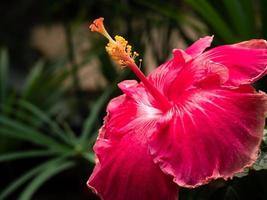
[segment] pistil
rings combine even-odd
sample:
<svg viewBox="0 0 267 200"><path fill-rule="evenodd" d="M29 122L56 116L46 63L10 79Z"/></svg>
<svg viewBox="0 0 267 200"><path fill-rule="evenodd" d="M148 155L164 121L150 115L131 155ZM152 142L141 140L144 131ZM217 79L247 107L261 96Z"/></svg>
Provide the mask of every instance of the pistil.
<svg viewBox="0 0 267 200"><path fill-rule="evenodd" d="M115 36L115 40L109 35L105 28L103 23L104 19L105 18L98 18L89 26L90 30L94 32L98 32L104 36L109 40L109 42L106 47L106 49L108 53L114 61L123 67L129 67L143 83L146 88L149 92L159 103L161 107L164 111L167 111L171 106L170 102L168 100L165 96L163 96L161 92L150 83L146 77L138 67L135 62L134 60L138 54L139 53L133 52L132 53L132 48L124 38L120 36Z"/></svg>

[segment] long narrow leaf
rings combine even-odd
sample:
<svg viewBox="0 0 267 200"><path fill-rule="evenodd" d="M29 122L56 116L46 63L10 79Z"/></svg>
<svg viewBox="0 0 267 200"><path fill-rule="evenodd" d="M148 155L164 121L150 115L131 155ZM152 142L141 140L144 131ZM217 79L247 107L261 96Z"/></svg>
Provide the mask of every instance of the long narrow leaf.
<svg viewBox="0 0 267 200"><path fill-rule="evenodd" d="M68 123L64 122L63 123L62 125L65 132L68 136L69 139L73 141L76 141L77 139L77 138L74 131L73 131Z"/></svg>
<svg viewBox="0 0 267 200"><path fill-rule="evenodd" d="M59 173L74 166L75 163L70 161L69 162L59 163L61 164L55 163L53 164L48 167L47 168L46 170L42 171L39 175L34 178L32 182L28 185L24 191L23 191L18 199L21 200L30 200L31 198L38 189L49 179Z"/></svg>
<svg viewBox="0 0 267 200"><path fill-rule="evenodd" d="M57 152L49 150L31 150L29 151L17 152L9 153L5 153L0 155L0 163L3 162L5 162L15 160L27 158L37 157L44 156L48 156L53 155Z"/></svg>
<svg viewBox="0 0 267 200"><path fill-rule="evenodd" d="M251 37L254 36L259 33L258 32L256 29L256 18L258 18L257 13L255 9L255 4L253 0L239 0L239 1L243 8L245 15L245 21L247 26L250 31ZM258 38L259 35L257 35Z"/></svg>
<svg viewBox="0 0 267 200"><path fill-rule="evenodd" d="M53 138L43 134L34 129L23 124L19 122L0 115L0 126L2 126L0 130L0 134L28 141L41 145L59 149L65 149L67 148L63 145L54 140Z"/></svg>
<svg viewBox="0 0 267 200"><path fill-rule="evenodd" d="M82 154L85 159L92 163L95 163L95 155L91 152L86 152L88 153L84 153Z"/></svg>
<svg viewBox="0 0 267 200"><path fill-rule="evenodd" d="M16 96L15 92L10 92L7 96L5 100L4 104L1 104L0 102L0 113L1 113L6 116L10 115L12 113L13 107L14 104L16 100Z"/></svg>
<svg viewBox="0 0 267 200"><path fill-rule="evenodd" d="M183 26L183 25L187 24L186 25L198 30L200 32L199 27L196 26L195 20L191 20L189 16L180 10L180 8L176 7L171 3L166 2L156 2L152 0L145 1L141 0L136 0L137 3L141 5L145 6L173 20L176 22L176 28L178 28L179 32L181 35L181 36L187 44L191 44L193 42L190 38L185 32Z"/></svg>
<svg viewBox="0 0 267 200"><path fill-rule="evenodd" d="M32 90L33 90L36 84L39 80L39 79L43 72L44 62L40 61L38 61L33 67L29 74L27 78L23 89L23 93L22 94L23 98L27 98L32 94Z"/></svg>
<svg viewBox="0 0 267 200"><path fill-rule="evenodd" d="M236 39L233 33L223 19L210 4L207 0L185 0L185 2L186 2L197 12L210 24L216 32L216 34L225 40L229 42L234 42Z"/></svg>
<svg viewBox="0 0 267 200"><path fill-rule="evenodd" d="M164 2L149 0L148 1L136 0L139 4L143 5L149 8L160 12L160 13L170 17L178 22L180 22L184 19L182 14L179 9L176 8L172 3Z"/></svg>
<svg viewBox="0 0 267 200"><path fill-rule="evenodd" d="M40 127L41 122L36 117L32 115L28 112L24 110L20 107L15 106L17 102L17 99L14 103L14 104L11 108L12 114L14 115L10 115L15 117L13 118L17 121L19 121L23 123L27 124L27 126L31 126L32 128L36 128Z"/></svg>
<svg viewBox="0 0 267 200"><path fill-rule="evenodd" d="M239 0L231 1L233 0L225 0L221 2L223 2L231 19L231 20L233 27L237 32L240 38L239 38L240 40L244 39L249 38L250 34L251 31L248 23L247 24L248 19L246 18L248 18Z"/></svg>
<svg viewBox="0 0 267 200"><path fill-rule="evenodd" d="M82 141L86 139L91 132L94 126L93 126L99 115L99 113L103 107L110 97L110 96L114 91L116 87L116 83L128 74L127 73L126 71L125 73L121 74L121 76L111 85L106 89L102 95L101 95L93 106L91 111L89 115L85 121L82 131L80 139Z"/></svg>
<svg viewBox="0 0 267 200"><path fill-rule="evenodd" d="M68 144L70 144L72 145L73 143L66 133L60 128L58 124L53 121L52 120L47 114L40 109L34 105L26 101L22 100L20 102L19 100L19 105L31 112L34 116L40 119L40 120L48 125L53 133L59 138Z"/></svg>
<svg viewBox="0 0 267 200"><path fill-rule="evenodd" d="M96 102L92 107L92 109L89 116L86 120L84 126L82 130L82 139L85 139L90 132L91 132L96 119L98 118L99 114L99 113L101 109L105 104L114 90L114 87L108 87L110 88L106 89L104 93L100 96Z"/></svg>
<svg viewBox="0 0 267 200"><path fill-rule="evenodd" d="M60 163L65 159L63 158L55 158L57 159L53 159L46 162L33 168L24 174L14 181L0 192L0 199L3 200L5 199L11 194L15 191L22 185L32 178L34 176L45 169L52 164L56 164Z"/></svg>

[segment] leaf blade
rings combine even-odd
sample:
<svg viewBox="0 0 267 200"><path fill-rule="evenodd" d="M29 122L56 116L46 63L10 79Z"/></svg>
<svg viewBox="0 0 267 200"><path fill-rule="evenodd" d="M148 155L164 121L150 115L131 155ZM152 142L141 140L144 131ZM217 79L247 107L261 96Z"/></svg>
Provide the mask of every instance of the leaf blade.
<svg viewBox="0 0 267 200"><path fill-rule="evenodd" d="M30 150L28 151L18 152L14 152L2 154L0 156L0 163L3 162L5 162L15 160L27 158L37 157L42 156L46 156L53 155L57 152L49 150Z"/></svg>
<svg viewBox="0 0 267 200"><path fill-rule="evenodd" d="M238 39L243 40L249 38L251 30L249 26L248 20L248 16L246 15L245 11L242 6L241 2L238 0L234 1L230 0L225 0L221 2L223 2L229 15L230 16L233 27L237 32L240 38Z"/></svg>
<svg viewBox="0 0 267 200"><path fill-rule="evenodd" d="M29 127L25 125L18 121L10 119L2 115L0 115L0 124L1 128L0 130L0 134L4 135L18 139L25 140L39 145L46 146L52 148L64 150L68 149L67 146L63 145L64 144L59 143L51 137L48 136L39 132L31 127Z"/></svg>
<svg viewBox="0 0 267 200"><path fill-rule="evenodd" d="M7 198L7 197L30 179L44 168L45 168L52 163L57 163L63 160L63 158L56 158L51 160L50 160L35 167L30 170L26 173L21 176L10 184L0 192L0 199L4 199Z"/></svg>
<svg viewBox="0 0 267 200"><path fill-rule="evenodd" d="M46 181L54 176L59 173L74 166L74 162L70 161L66 162L64 162L60 164L56 164L52 165L33 179L32 181L25 189L21 194L18 199L21 200L30 200L39 187L41 187L43 183L47 182Z"/></svg>
<svg viewBox="0 0 267 200"><path fill-rule="evenodd" d="M106 89L98 99L92 108L91 112L90 113L86 119L82 128L82 131L79 140L80 142L85 140L88 136L92 130L94 122L95 122L98 117L98 113L100 112L102 108L108 100L111 95L114 91L116 87L116 83L120 80L127 76L128 72L126 70L126 72L121 74L117 80L116 80L108 87Z"/></svg>
<svg viewBox="0 0 267 200"><path fill-rule="evenodd" d="M53 121L48 115L36 106L33 104L24 100L20 100L19 103L19 105L31 112L32 114L38 118L44 123L45 123L50 127L52 132L60 139L66 143L66 144L73 145L73 142L70 141L72 141L64 131L60 128L58 124Z"/></svg>
<svg viewBox="0 0 267 200"><path fill-rule="evenodd" d="M192 7L195 11L199 13L208 24L216 31L216 34L226 41L230 42L234 42L236 41L236 37L235 36L229 27L225 22L223 19L216 11L207 0L185 0L186 3Z"/></svg>

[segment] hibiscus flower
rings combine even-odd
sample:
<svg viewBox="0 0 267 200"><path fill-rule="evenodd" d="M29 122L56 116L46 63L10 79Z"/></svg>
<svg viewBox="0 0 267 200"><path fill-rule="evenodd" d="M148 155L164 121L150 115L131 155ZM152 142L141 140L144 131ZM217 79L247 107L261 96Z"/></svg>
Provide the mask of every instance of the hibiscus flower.
<svg viewBox="0 0 267 200"><path fill-rule="evenodd" d="M117 84L124 94L111 100L107 107L107 115L104 120L104 124L100 130L94 149L96 156L96 166L87 183L89 187L103 199L108 200L171 200L178 199L178 187L193 188L207 183L212 180L220 178L227 179L231 178L237 173L252 165L257 157L265 123L265 116L267 109L267 95L262 92L258 92L250 85L267 73L267 44L265 40L256 39L230 45L219 46L205 51L211 44L213 37L208 36L200 39L185 50L179 49L173 49L173 58L160 66L147 77L141 72L133 60L138 53L133 53L126 40L120 36L116 36L114 41L107 33L103 24L103 18L99 18L89 27L93 31L99 32L109 39L106 49L109 54L119 65L130 68L142 82L127 80Z"/></svg>

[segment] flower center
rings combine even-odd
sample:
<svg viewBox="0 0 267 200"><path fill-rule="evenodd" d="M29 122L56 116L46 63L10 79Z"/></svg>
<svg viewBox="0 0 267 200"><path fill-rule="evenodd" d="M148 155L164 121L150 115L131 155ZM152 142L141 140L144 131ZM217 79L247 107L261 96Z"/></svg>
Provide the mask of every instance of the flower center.
<svg viewBox="0 0 267 200"><path fill-rule="evenodd" d="M109 35L105 28L103 23L104 19L105 18L99 18L95 20L94 20L92 24L89 27L92 32L98 32L104 36L109 40L109 42L106 47L106 50L112 59L118 64L122 67L129 67L143 83L146 88L149 92L159 103L159 104L164 111L166 111L170 109L171 105L167 98L161 94L161 92L151 84L136 64L134 60L138 55L138 53L134 52L132 52L132 47L129 45L127 40L120 36L115 36L115 40Z"/></svg>

